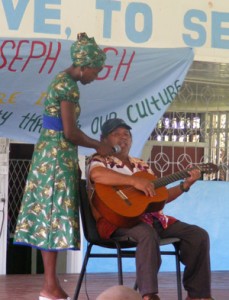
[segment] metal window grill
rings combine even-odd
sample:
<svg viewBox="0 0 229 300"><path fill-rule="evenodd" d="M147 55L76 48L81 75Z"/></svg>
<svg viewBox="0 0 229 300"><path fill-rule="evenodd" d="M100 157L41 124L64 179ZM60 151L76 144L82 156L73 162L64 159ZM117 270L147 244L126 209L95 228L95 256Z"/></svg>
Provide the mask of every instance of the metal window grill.
<svg viewBox="0 0 229 300"><path fill-rule="evenodd" d="M14 159L10 159L9 164L9 180L8 195L9 199L8 210L8 224L10 232L10 235L13 235L15 231L17 219L20 208L21 202L23 195L24 190L26 181L30 166L31 160Z"/></svg>
<svg viewBox="0 0 229 300"><path fill-rule="evenodd" d="M220 93L217 93L217 85L212 84L210 85L189 82L185 84L169 109L159 121L155 129L149 138L148 144L149 154L149 162L154 171L157 170L157 176L163 177L167 173L173 173L178 170L182 170L191 165L211 162L220 167L218 173L210 176L205 176L204 180L229 180L229 150L228 146L229 128L229 107L227 103Z"/></svg>

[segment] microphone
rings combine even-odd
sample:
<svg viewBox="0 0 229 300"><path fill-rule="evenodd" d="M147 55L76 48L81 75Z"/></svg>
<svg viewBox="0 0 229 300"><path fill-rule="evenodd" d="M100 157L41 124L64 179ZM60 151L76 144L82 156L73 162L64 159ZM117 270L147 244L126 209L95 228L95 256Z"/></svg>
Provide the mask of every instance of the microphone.
<svg viewBox="0 0 229 300"><path fill-rule="evenodd" d="M120 153L121 151L121 147L118 145L114 145L112 148L113 152L116 153Z"/></svg>

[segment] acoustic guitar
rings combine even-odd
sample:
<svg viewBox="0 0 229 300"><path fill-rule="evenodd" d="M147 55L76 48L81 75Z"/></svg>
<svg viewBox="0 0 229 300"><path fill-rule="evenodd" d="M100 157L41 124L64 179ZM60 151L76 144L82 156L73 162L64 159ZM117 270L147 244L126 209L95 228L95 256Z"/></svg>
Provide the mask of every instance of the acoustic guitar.
<svg viewBox="0 0 229 300"><path fill-rule="evenodd" d="M142 191L138 190L131 186L124 185L120 186L113 186L96 183L94 196L92 200L94 206L102 216L108 220L111 223L119 227L131 227L138 223L141 215L145 212L153 212L161 210L164 206L168 197L168 191L165 186L171 183L190 176L189 171L194 168L190 168L161 178L159 178L147 172L138 172L133 174L132 176L145 178L152 181L155 187L156 193L153 197L146 196ZM211 163L203 164L193 167L199 169L203 173L215 173L218 171L218 167Z"/></svg>

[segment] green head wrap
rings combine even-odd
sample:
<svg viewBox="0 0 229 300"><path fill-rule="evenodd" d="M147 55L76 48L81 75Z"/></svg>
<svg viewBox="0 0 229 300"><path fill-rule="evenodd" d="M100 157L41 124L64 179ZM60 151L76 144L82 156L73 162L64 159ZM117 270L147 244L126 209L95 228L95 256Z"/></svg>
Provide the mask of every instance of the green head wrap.
<svg viewBox="0 0 229 300"><path fill-rule="evenodd" d="M86 33L79 33L77 36L77 41L74 42L71 47L71 56L73 63L74 66L87 66L93 68L100 68L104 65L106 57L105 53L102 50L96 43L94 39L95 38L89 38Z"/></svg>

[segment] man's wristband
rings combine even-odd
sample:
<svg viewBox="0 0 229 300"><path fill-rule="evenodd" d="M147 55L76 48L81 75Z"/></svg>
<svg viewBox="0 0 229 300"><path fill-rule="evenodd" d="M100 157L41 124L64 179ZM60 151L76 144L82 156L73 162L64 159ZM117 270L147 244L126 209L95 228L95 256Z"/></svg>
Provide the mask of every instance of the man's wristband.
<svg viewBox="0 0 229 300"><path fill-rule="evenodd" d="M185 188L184 186L184 182L182 180L180 183L180 190L183 192L188 192L190 189L190 187Z"/></svg>

